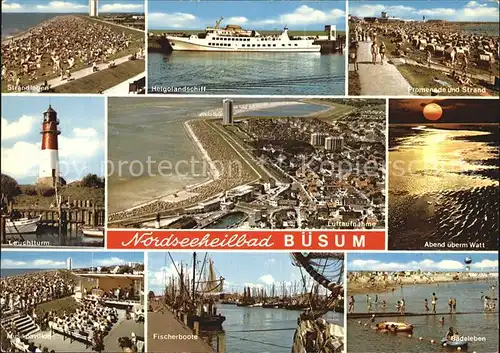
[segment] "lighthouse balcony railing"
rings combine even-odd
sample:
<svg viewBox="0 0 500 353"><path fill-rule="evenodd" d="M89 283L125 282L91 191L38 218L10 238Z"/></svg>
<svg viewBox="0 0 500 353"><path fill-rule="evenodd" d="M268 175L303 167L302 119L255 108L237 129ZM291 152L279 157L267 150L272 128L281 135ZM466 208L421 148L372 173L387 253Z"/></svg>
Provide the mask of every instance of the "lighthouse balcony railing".
<svg viewBox="0 0 500 353"><path fill-rule="evenodd" d="M60 124L60 120L58 119L59 118L55 119L56 124L58 125ZM49 119L47 118L45 118L43 122L44 123L50 122L49 121Z"/></svg>
<svg viewBox="0 0 500 353"><path fill-rule="evenodd" d="M55 129L57 130L44 130L46 131L42 130L41 129L40 134L49 133L54 133L54 132L58 134L58 135L61 134L61 130L59 129Z"/></svg>

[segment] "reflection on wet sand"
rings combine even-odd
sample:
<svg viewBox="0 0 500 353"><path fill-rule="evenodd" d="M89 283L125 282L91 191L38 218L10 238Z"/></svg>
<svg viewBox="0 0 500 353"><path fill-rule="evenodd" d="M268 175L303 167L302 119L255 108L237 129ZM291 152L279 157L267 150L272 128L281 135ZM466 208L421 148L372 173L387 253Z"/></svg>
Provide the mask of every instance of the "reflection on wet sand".
<svg viewBox="0 0 500 353"><path fill-rule="evenodd" d="M498 130L496 126L455 127L455 129L439 129L420 126L390 126L390 133L393 138L389 155L390 162L389 243L390 249L431 249L440 248L459 249L496 249L498 244L498 154L497 150Z"/></svg>

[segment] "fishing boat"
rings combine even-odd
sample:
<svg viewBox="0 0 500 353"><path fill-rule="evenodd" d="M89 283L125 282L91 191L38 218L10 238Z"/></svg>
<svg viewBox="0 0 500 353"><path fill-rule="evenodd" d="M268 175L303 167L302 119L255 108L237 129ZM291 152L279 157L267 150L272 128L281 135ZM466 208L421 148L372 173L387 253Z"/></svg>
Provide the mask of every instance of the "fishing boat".
<svg viewBox="0 0 500 353"><path fill-rule="evenodd" d="M464 340L458 340L460 339L455 340L451 339L447 339L445 336L441 341L441 345L444 347L456 350L457 348L461 348L461 350L463 350L467 348L468 344L468 342Z"/></svg>
<svg viewBox="0 0 500 353"><path fill-rule="evenodd" d="M401 322L389 322L385 321L387 322L381 322L376 325L376 329L380 331L386 330L394 332L403 332L410 333L412 332L414 327L412 324Z"/></svg>
<svg viewBox="0 0 500 353"><path fill-rule="evenodd" d="M308 306L308 305L304 303L289 303L291 304L287 304L285 307L286 310L303 310L309 307Z"/></svg>
<svg viewBox="0 0 500 353"><path fill-rule="evenodd" d="M83 228L82 231L84 235L88 237L99 238L103 238L104 236L104 229L102 228Z"/></svg>
<svg viewBox="0 0 500 353"><path fill-rule="evenodd" d="M188 325L191 327L198 321L200 330L212 330L221 329L226 317L217 312L216 303L223 292L224 277L217 277L213 261L207 255L203 262L201 271L197 276L201 279L197 280L196 265L196 253L193 253L192 296L194 299L193 303L196 310L191 310L188 314Z"/></svg>
<svg viewBox="0 0 500 353"><path fill-rule="evenodd" d="M314 280L315 284L309 294L309 299L310 307L299 315L297 327L294 336L292 348L292 353L314 352L329 353L340 353L344 352L344 344L345 328L327 321L323 317L329 312L334 311L337 306L344 300L343 278L344 268L344 254L340 253L291 253L292 259L294 265L302 268L308 274L303 274L303 281L307 275ZM317 336L320 332L323 338L321 347L317 346ZM320 297L320 287L325 291L324 295Z"/></svg>
<svg viewBox="0 0 500 353"><path fill-rule="evenodd" d="M278 35L262 35L258 32L254 30L246 30L237 25L228 25L224 28L220 28L220 23L224 18L220 18L216 23L215 27L206 27L205 32L203 33L188 35L168 35L166 37L174 51L213 51L236 52L315 52L319 53L321 49L320 45L314 44L318 37L296 36L290 36L287 27Z"/></svg>
<svg viewBox="0 0 500 353"><path fill-rule="evenodd" d="M39 223L41 219L41 216L35 216L37 217L29 218L7 219L5 226L6 234L21 234L36 233Z"/></svg>
<svg viewBox="0 0 500 353"><path fill-rule="evenodd" d="M244 290L243 297L237 304L237 306L242 307L253 307L256 302L255 298L252 297L251 288L249 287L245 287Z"/></svg>

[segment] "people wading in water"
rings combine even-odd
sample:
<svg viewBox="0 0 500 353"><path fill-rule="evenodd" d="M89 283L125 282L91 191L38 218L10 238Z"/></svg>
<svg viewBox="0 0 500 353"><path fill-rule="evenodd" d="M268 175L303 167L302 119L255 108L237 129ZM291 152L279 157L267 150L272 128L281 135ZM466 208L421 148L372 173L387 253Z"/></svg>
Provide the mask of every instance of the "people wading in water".
<svg viewBox="0 0 500 353"><path fill-rule="evenodd" d="M432 312L435 313L436 313L436 307L437 299L438 299L435 294L436 293L432 293L431 301L432 307Z"/></svg>

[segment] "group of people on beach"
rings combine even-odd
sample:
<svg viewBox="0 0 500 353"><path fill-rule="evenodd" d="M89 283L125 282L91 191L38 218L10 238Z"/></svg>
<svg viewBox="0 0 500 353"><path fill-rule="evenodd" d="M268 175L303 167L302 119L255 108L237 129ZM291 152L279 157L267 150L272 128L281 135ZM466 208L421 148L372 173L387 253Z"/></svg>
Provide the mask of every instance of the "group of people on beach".
<svg viewBox="0 0 500 353"><path fill-rule="evenodd" d="M394 44L395 48L392 54L398 57L405 57L414 60L409 62L420 63L428 67L445 72L449 75L453 70L453 80L461 85L471 85L471 81L467 79L467 74L471 75L473 70L477 72L483 71L483 76L499 75L500 45L498 35L488 34L475 34L469 33L459 25L428 22L379 21L381 22L355 22L351 24L352 32L351 43L371 42L370 52L372 57L372 63L376 64L380 55L380 60L383 65L387 49L381 38L384 38ZM354 48L350 54L350 62L354 62L355 70L357 70L356 54Z"/></svg>
<svg viewBox="0 0 500 353"><path fill-rule="evenodd" d="M108 290L102 293L102 299L113 299L117 301L123 301L134 300L134 288L131 286L123 288L120 286L116 287ZM91 294L85 287L84 290L84 295L86 296Z"/></svg>
<svg viewBox="0 0 500 353"><path fill-rule="evenodd" d="M134 36L113 26L75 16L59 16L50 20L22 35L2 42L2 79L8 83L16 86L41 83L47 84L48 79L60 76L63 81L71 78L71 73L76 69L91 66L95 67L99 63L107 62L133 46L143 46L144 38Z"/></svg>
<svg viewBox="0 0 500 353"><path fill-rule="evenodd" d="M17 276L2 277L0 284L0 308L2 312L18 311L27 313L37 305L46 302L71 295L74 291L75 283L71 278L58 271L53 271L49 272L38 272Z"/></svg>
<svg viewBox="0 0 500 353"><path fill-rule="evenodd" d="M436 293L432 293L431 298L431 307L429 307L429 302L427 298L424 299L424 312L429 312L436 313L436 307L438 299ZM366 294L366 300L367 312L371 313L374 309L374 305L377 309L379 304L379 297L376 293L373 301L369 294ZM406 301L404 297L396 302L395 307L398 313L405 316L406 310ZM448 301L449 313L456 313L456 308L457 302L456 298L452 298L450 297ZM354 313L355 307L355 298L351 295L348 300L348 313ZM380 302L380 308L385 311L387 306L387 302L385 299ZM396 289L392 288L391 290L393 294Z"/></svg>
<svg viewBox="0 0 500 353"><path fill-rule="evenodd" d="M77 334L81 337L85 337L88 342L92 342L94 348L97 352L103 349L103 338L111 329L118 320L118 313L116 309L103 306L101 304L93 302L85 302L73 313L65 313L60 316L56 316L50 313L46 319L50 329L64 334L70 336Z"/></svg>

